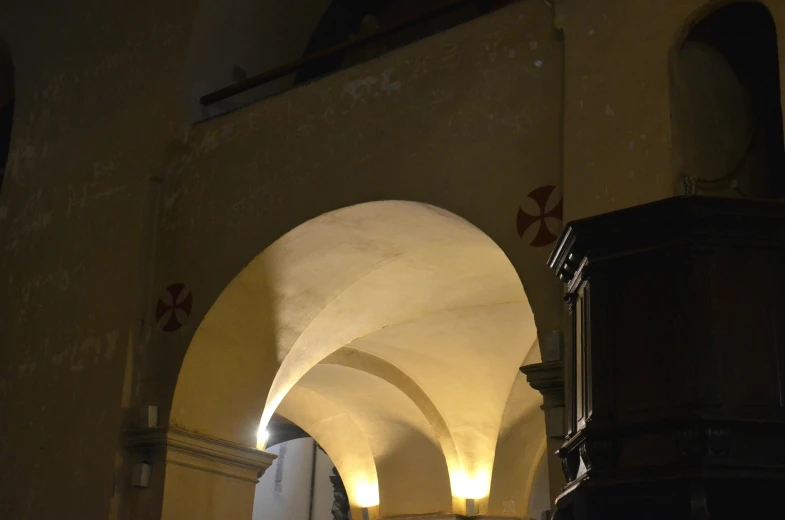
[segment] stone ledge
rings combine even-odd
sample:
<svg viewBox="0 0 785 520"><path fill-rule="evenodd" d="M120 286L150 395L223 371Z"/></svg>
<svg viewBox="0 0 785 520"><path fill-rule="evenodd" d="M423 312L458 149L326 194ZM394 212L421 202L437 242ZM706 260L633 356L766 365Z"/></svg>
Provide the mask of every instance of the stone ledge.
<svg viewBox="0 0 785 520"><path fill-rule="evenodd" d="M478 515L468 516L450 513L431 513L433 514L411 515L404 515L386 516L379 519L380 520L524 520L520 517L514 516L498 516Z"/></svg>
<svg viewBox="0 0 785 520"><path fill-rule="evenodd" d="M447 513L431 513L433 514L411 515L398 515L381 517L379 520L469 520L469 517L462 515Z"/></svg>
<svg viewBox="0 0 785 520"><path fill-rule="evenodd" d="M173 464L241 480L256 483L262 474L272 463L276 456L266 452L232 443L180 428L153 428L126 431L127 445L130 451L137 454L140 459L149 458L159 458L164 452L166 464Z"/></svg>
<svg viewBox="0 0 785 520"><path fill-rule="evenodd" d="M524 518L516 516L511 516L489 515L477 515L469 518L472 520L527 520L528 517Z"/></svg>

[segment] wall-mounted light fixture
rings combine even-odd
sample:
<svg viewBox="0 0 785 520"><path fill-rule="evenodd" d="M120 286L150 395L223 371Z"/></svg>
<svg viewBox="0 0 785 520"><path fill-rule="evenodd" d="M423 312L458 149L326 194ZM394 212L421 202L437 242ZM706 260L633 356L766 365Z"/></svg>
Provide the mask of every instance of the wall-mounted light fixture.
<svg viewBox="0 0 785 520"><path fill-rule="evenodd" d="M466 501L466 515L468 516L472 516L477 514L477 510L476 506L475 499L471 498L466 498L465 503Z"/></svg>
<svg viewBox="0 0 785 520"><path fill-rule="evenodd" d="M363 510L368 510L370 515L375 511L375 507L379 505L379 495L377 483L371 484L367 481L363 482L359 482L354 486L357 505Z"/></svg>
<svg viewBox="0 0 785 520"><path fill-rule="evenodd" d="M141 408L140 413L140 427L145 429L150 428L154 428L158 427L158 407L153 405L149 405Z"/></svg>
<svg viewBox="0 0 785 520"><path fill-rule="evenodd" d="M152 469L151 465L145 462L134 464L132 478L132 485L135 487L148 488L150 484Z"/></svg>

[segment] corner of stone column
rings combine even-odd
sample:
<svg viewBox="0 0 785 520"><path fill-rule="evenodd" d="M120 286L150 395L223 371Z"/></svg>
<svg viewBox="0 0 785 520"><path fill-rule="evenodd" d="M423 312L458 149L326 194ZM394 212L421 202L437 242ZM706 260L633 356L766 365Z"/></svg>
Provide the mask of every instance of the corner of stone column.
<svg viewBox="0 0 785 520"><path fill-rule="evenodd" d="M278 456L275 454L230 442L176 426L126 430L126 445L135 463L158 464L162 463L183 466L193 470L221 475L249 482L256 484L266 470Z"/></svg>
<svg viewBox="0 0 785 520"><path fill-rule="evenodd" d="M562 440L566 434L565 423L564 357L564 343L562 330L553 330L540 335L540 343L542 362L520 367L520 371L525 375L530 386L542 394L543 400L542 408L545 414L546 426L546 434L549 438Z"/></svg>

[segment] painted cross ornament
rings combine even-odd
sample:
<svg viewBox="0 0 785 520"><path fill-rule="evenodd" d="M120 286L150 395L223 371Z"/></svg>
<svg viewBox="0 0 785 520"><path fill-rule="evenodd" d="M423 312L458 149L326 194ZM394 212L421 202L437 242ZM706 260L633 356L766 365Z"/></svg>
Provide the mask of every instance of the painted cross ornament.
<svg viewBox="0 0 785 520"><path fill-rule="evenodd" d="M519 207L517 218L517 231L521 239L525 233L531 226L538 225L536 234L529 245L533 247L543 247L551 244L555 242L557 238L558 228L556 233L552 232L548 226L548 219L556 219L561 221L563 217L563 199L560 198L555 204L551 203L551 196L557 187L550 185L546 185L529 192L528 197L535 201L539 210L538 214L534 215L528 213ZM551 205L551 209L546 209Z"/></svg>
<svg viewBox="0 0 785 520"><path fill-rule="evenodd" d="M185 323L191 311L193 303L193 296L189 289L182 283L175 283L167 287L158 302L156 308L156 320L163 331L172 332L180 329Z"/></svg>

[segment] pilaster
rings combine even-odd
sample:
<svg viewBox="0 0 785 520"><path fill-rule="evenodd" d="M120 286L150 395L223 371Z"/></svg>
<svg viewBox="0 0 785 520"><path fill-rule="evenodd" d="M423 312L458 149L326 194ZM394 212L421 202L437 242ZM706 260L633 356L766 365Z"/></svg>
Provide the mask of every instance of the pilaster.
<svg viewBox="0 0 785 520"><path fill-rule="evenodd" d="M564 421L565 396L564 389L564 364L562 360L557 360L524 366L519 369L525 374L531 387L540 392L544 398L542 408L545 414L546 424L546 433L549 438L563 439L565 434Z"/></svg>
<svg viewBox="0 0 785 520"><path fill-rule="evenodd" d="M528 383L543 395L543 403L542 407L545 417L547 444L546 454L549 474L549 490L552 503L561 492L565 484L562 468L562 462L557 453L564 439L566 433L565 424L565 394L564 363L562 359L558 359L537 364L528 365L520 368L521 372L526 375Z"/></svg>
<svg viewBox="0 0 785 520"><path fill-rule="evenodd" d="M175 427L134 430L127 432L127 444L131 457L131 470L138 474L146 472L150 475L149 481L135 477L134 486L138 487L140 496L149 491L151 495L162 494L160 519L169 520L197 518L207 520L218 520L251 517L256 483L277 456L252 448L238 445L198 433Z"/></svg>

